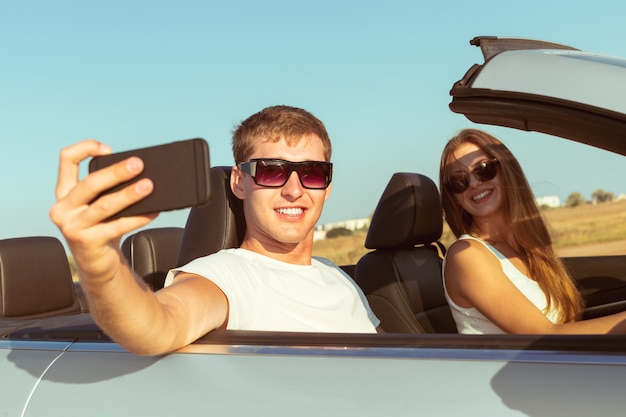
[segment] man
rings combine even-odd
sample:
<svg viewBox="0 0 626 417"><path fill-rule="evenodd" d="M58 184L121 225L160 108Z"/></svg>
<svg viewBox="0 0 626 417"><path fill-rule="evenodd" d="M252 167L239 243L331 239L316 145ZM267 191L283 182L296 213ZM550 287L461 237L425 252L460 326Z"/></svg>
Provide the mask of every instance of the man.
<svg viewBox="0 0 626 417"><path fill-rule="evenodd" d="M78 180L79 163L88 157L111 153L110 147L91 140L80 142L61 151L56 204L50 209L50 216L64 235L77 263L80 279L94 319L110 337L129 350L141 354L159 354L181 348L215 328L255 330L354 332L375 332L379 322L370 309L362 293L350 278L329 261L312 259L313 233L324 203L330 194L332 172L330 139L322 122L304 110L285 106L268 107L243 121L233 134L233 150L236 164L233 168L230 182L233 193L242 200L247 229L240 249L223 251L194 261L168 274L165 289L152 293L128 267L120 250L120 240L123 235L149 223L157 214L122 218L104 223L111 215L149 195L154 186L149 179L144 179L117 192L93 201L102 191L136 176L143 170L143 162L133 157Z"/></svg>

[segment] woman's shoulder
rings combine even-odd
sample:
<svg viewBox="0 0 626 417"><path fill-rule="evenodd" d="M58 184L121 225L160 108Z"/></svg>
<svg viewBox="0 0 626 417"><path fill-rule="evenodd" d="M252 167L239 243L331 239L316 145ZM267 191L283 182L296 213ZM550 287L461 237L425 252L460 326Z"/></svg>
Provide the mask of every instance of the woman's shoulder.
<svg viewBox="0 0 626 417"><path fill-rule="evenodd" d="M487 243L478 238L472 237L468 235L468 237L462 237L455 241L448 249L445 256L446 268L451 269L459 268L464 270L469 269L483 271L490 267L501 269L500 262L497 255L490 249Z"/></svg>
<svg viewBox="0 0 626 417"><path fill-rule="evenodd" d="M479 238L469 235L461 235L456 241L451 244L447 251L447 254L486 253L484 254L490 253L487 243Z"/></svg>

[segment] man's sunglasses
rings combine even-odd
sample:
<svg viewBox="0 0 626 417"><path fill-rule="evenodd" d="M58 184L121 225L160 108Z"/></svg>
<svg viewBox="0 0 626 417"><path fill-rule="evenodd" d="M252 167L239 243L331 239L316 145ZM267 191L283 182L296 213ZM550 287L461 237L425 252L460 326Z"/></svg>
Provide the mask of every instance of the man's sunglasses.
<svg viewBox="0 0 626 417"><path fill-rule="evenodd" d="M445 185L449 190L456 194L459 194L465 192L469 186L470 180L469 175L472 174L481 181L488 181L494 179L498 172L499 161L493 157L493 159L481 161L470 170L468 171L461 171L451 174L447 179Z"/></svg>
<svg viewBox="0 0 626 417"><path fill-rule="evenodd" d="M285 185L291 174L294 170L298 175L302 187L309 189L325 189L330 185L332 178L332 163L328 162L313 161L293 162L277 159L254 159L237 165L245 173L249 174L254 180L255 184L266 187L281 187Z"/></svg>

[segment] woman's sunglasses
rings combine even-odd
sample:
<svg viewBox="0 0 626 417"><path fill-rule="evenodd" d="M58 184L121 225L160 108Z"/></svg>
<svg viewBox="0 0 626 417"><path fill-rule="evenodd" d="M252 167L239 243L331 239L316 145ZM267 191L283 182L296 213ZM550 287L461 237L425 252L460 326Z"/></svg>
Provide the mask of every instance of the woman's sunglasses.
<svg viewBox="0 0 626 417"><path fill-rule="evenodd" d="M328 162L313 161L293 162L277 159L254 159L237 165L245 173L249 174L254 180L255 184L266 187L283 187L294 170L298 175L302 187L309 189L325 189L330 185L332 178L332 163Z"/></svg>
<svg viewBox="0 0 626 417"><path fill-rule="evenodd" d="M469 175L472 174L481 181L488 181L494 179L498 172L499 161L495 158L493 159L481 161L475 167L468 171L461 171L451 174L447 179L445 185L449 190L456 194L459 194L465 192L469 186L470 180Z"/></svg>

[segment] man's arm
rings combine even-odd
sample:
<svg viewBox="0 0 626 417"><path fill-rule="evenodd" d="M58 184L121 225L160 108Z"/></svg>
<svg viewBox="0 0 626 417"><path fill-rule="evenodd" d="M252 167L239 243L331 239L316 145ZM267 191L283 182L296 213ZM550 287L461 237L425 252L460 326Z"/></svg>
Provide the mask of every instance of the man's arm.
<svg viewBox="0 0 626 417"><path fill-rule="evenodd" d="M111 221L104 221L113 214L144 198L152 192L153 184L149 179L143 179L117 192L98 198L101 192L140 174L143 169L143 162L137 158L131 158L95 172L79 181L79 165L85 158L111 153L110 147L89 139L64 149L61 153L56 193L57 201L50 210L50 217L63 233L76 262L81 285L86 295L93 317L108 335L125 348L140 354L156 354L168 352L183 346L224 323L227 317L228 306L226 298L219 288L209 280L195 275L187 274L177 277L175 284L157 293L152 293L140 279L136 278L124 259L120 249L120 242L123 235L149 223L157 214L121 218Z"/></svg>
<svg viewBox="0 0 626 417"><path fill-rule="evenodd" d="M122 346L136 354L149 355L167 353L187 345L212 330L226 324L228 305L226 296L213 282L199 275L180 273L171 286L154 293L143 283L138 284L133 276L127 277L120 276L97 288L92 287L86 292L89 305L96 321L110 337ZM88 279L81 277L81 282L88 282Z"/></svg>

